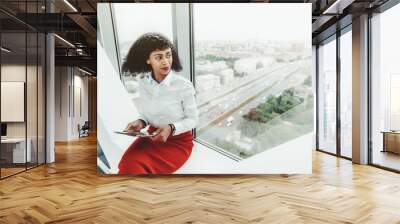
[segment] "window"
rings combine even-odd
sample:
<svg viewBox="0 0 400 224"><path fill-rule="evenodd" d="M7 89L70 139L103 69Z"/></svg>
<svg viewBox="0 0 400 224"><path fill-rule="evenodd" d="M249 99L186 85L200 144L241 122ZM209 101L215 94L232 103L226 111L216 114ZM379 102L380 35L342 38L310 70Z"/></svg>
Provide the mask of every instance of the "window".
<svg viewBox="0 0 400 224"><path fill-rule="evenodd" d="M313 96L311 74L311 33L305 32L305 28L309 22L304 10L298 10L305 5L266 4L195 4L194 8L195 82L200 119L196 132L197 138L225 150L232 155L241 159L250 157L313 131ZM291 15L278 23L275 19L281 17L282 10ZM220 16L222 10L225 16Z"/></svg>
<svg viewBox="0 0 400 224"><path fill-rule="evenodd" d="M398 97L400 96L400 73L396 74L391 74L390 85L390 130L400 130L400 102Z"/></svg>
<svg viewBox="0 0 400 224"><path fill-rule="evenodd" d="M352 157L352 34L351 29L349 31L340 36L340 104L341 138L341 155L350 158Z"/></svg>
<svg viewBox="0 0 400 224"><path fill-rule="evenodd" d="M9 51L1 50L1 94L3 99L5 99L7 95L25 95L26 87L26 73L27 69L26 58L26 32L21 32L19 33L1 33L1 46ZM25 170L25 163L31 161L30 153L27 155L28 159L26 161L26 154L27 150L26 146L27 140L26 136L27 124L25 117L22 117L15 120L12 119L8 120L6 116L2 116L1 122L7 124L7 139L15 139L16 144L1 144L1 175L3 178L18 172ZM2 101L1 110L2 115L13 114L13 113L10 109L13 102ZM15 85L17 84L21 84L22 88L6 88L6 85ZM17 108L19 112L26 112L25 102L23 108L19 107ZM23 103L25 98L26 97L21 97Z"/></svg>
<svg viewBox="0 0 400 224"><path fill-rule="evenodd" d="M400 5L397 5L380 14L374 15L371 20L372 26L372 51L371 98L371 117L372 123L371 127L372 139L372 163L376 165L382 166L400 171L400 138L400 110L399 106L400 90L400 65L398 61L398 52L400 52L400 35L397 31L396 27L400 18Z"/></svg>
<svg viewBox="0 0 400 224"><path fill-rule="evenodd" d="M1 80L1 99L9 99L16 96L21 96L14 98L21 100L20 107L16 107L17 101L2 101L0 108L2 114L10 115L15 118L14 114L21 114L20 118L14 119L10 119L5 116L1 118L2 127L6 126L6 132L3 137L0 147L0 177L3 178L36 166L45 162L45 71L45 46L46 42L45 35L37 30L32 29L4 14L0 13L1 20L8 21L4 23L0 34L1 56L0 61L1 73L0 82ZM42 12L43 1L37 1L33 2L18 2L19 13L33 13ZM9 1L6 5L16 5ZM17 109L11 109L12 106Z"/></svg>
<svg viewBox="0 0 400 224"><path fill-rule="evenodd" d="M112 4L113 12L113 17L115 24L114 26L116 39L118 43L117 45L119 62L119 66L121 67L128 52L131 46L136 39L143 34L149 32L157 32L161 33L167 37L172 41L173 40L172 21L172 13L171 4L148 4L144 3L140 4L130 4L120 3L118 4ZM122 74L122 80L128 92L134 94L137 90L137 83L135 79L127 74Z"/></svg>
<svg viewBox="0 0 400 224"><path fill-rule="evenodd" d="M318 75L319 73L319 85L318 90L319 98L318 102L319 106L319 112L318 110L319 118L319 123L318 121L319 129L319 140L318 138L319 145L319 149L328 152L332 153L336 153L336 84L336 39L335 35L330 41L319 46L319 55L318 59L319 67Z"/></svg>

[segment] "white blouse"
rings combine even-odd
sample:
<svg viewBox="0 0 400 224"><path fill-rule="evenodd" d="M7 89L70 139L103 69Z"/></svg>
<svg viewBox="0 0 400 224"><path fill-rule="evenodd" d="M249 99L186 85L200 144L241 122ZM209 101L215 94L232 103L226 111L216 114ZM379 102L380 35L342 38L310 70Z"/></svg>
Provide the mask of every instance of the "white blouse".
<svg viewBox="0 0 400 224"><path fill-rule="evenodd" d="M161 83L159 83L153 79L150 72L145 74L144 77L139 80L139 93L138 104L139 118L154 126L166 124L174 124L175 128L174 136L180 134L195 128L198 122L198 112L195 97L195 91L192 83L185 78L171 71L164 79Z"/></svg>

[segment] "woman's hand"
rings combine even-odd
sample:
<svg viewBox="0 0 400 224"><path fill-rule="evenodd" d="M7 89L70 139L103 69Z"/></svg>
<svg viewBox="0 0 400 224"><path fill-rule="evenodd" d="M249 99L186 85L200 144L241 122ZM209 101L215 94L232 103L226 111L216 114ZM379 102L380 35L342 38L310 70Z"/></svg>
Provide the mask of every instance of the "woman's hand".
<svg viewBox="0 0 400 224"><path fill-rule="evenodd" d="M137 120L136 120L132 122L130 122L124 130L124 131L129 132L137 132L146 127L145 126L145 125L143 121L139 119Z"/></svg>
<svg viewBox="0 0 400 224"><path fill-rule="evenodd" d="M154 136L150 138L154 141L159 141L166 142L166 141L170 135L172 130L170 125L161 125L152 133L157 134Z"/></svg>

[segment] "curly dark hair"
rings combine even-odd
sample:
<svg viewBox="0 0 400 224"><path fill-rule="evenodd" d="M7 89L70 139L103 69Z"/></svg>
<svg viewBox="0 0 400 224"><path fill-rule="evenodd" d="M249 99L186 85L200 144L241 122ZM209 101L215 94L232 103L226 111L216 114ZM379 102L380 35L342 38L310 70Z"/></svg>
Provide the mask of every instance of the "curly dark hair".
<svg viewBox="0 0 400 224"><path fill-rule="evenodd" d="M177 52L174 46L169 39L161 34L151 32L153 33L146 33L141 36L134 42L129 51L126 57L122 66L122 72L127 72L136 75L138 74L152 71L152 66L145 62L149 59L150 53L156 50L163 50L171 48L173 61L172 64L172 70L179 72L182 68Z"/></svg>

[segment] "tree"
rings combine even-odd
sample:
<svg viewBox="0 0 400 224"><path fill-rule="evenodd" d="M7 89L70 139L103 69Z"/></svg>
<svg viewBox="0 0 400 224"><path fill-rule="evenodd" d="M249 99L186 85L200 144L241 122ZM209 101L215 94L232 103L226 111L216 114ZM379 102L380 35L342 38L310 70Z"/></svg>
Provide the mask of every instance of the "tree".
<svg viewBox="0 0 400 224"><path fill-rule="evenodd" d="M250 109L250 111L246 114L242 116L249 121L254 121L259 122L266 123L276 117L290 110L296 106L304 102L304 98L295 95L295 90L292 88L284 90L281 95L277 96L269 96L265 102L260 104L255 108Z"/></svg>

